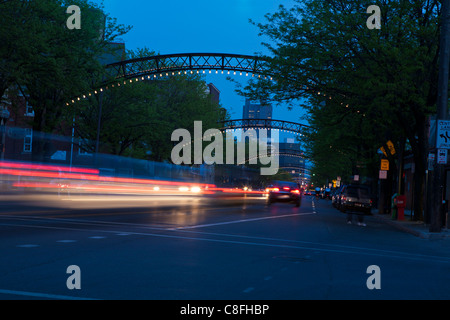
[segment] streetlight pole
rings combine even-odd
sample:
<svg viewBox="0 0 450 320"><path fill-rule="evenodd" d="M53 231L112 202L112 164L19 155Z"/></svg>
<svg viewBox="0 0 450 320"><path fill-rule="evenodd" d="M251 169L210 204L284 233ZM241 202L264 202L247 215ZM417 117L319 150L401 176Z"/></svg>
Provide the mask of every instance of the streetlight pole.
<svg viewBox="0 0 450 320"><path fill-rule="evenodd" d="M103 90L102 88L100 93L98 102L99 110L97 128L96 142L95 147L95 154L96 158L99 151L100 136L102 115L103 99Z"/></svg>
<svg viewBox="0 0 450 320"><path fill-rule="evenodd" d="M450 1L446 0L442 2L441 27L440 52L438 90L436 128L439 120L446 120L448 117L448 85L450 58ZM432 232L440 232L442 225L442 212L444 196L443 192L445 181L444 182L445 175L443 165L435 163L435 170L433 182L431 198L430 226L429 231ZM436 131L436 147L437 145L437 129Z"/></svg>

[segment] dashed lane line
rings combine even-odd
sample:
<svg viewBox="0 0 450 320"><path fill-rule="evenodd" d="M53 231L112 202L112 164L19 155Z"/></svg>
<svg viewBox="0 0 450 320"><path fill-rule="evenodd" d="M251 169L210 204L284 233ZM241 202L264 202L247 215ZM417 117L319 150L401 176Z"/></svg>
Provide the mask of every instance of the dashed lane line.
<svg viewBox="0 0 450 320"><path fill-rule="evenodd" d="M215 226L232 224L249 222L265 220L272 219L277 219L281 218L297 216L308 215L314 214L314 212L308 212L304 213L300 213L284 215L270 216L262 217L258 218L246 219L235 220L222 222L208 224L204 224L181 227L169 228L166 230L183 230L188 229L201 228Z"/></svg>
<svg viewBox="0 0 450 320"><path fill-rule="evenodd" d="M18 245L15 247L22 248L35 248L41 246L37 244L24 244L22 245Z"/></svg>
<svg viewBox="0 0 450 320"><path fill-rule="evenodd" d="M243 293L249 293L255 289L252 287L250 287L248 288L244 290L243 289Z"/></svg>
<svg viewBox="0 0 450 320"><path fill-rule="evenodd" d="M10 290L0 289L0 294L14 295L32 297L43 298L59 300L97 300L95 299L69 296L44 293L36 292L28 292L24 291Z"/></svg>

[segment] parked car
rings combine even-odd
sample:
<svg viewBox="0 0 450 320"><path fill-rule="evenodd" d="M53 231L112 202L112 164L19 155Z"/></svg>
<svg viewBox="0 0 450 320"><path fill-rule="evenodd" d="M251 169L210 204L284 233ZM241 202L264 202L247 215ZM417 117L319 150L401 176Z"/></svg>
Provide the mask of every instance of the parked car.
<svg viewBox="0 0 450 320"><path fill-rule="evenodd" d="M339 209L343 212L362 212L366 214L370 214L371 212L372 201L370 195L369 188L365 186L361 185L346 185L342 188L340 196Z"/></svg>
<svg viewBox="0 0 450 320"><path fill-rule="evenodd" d="M302 190L299 184L293 182L281 181L273 181L271 185L268 186L266 190L269 192L267 204L270 206L272 203L279 202L289 202L294 203L298 208L301 204L302 196Z"/></svg>

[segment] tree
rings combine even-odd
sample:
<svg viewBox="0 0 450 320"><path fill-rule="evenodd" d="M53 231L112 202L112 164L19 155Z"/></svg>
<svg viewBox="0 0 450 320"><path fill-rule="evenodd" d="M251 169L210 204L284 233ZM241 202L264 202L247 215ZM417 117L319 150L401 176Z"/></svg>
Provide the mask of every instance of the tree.
<svg viewBox="0 0 450 320"><path fill-rule="evenodd" d="M30 3L22 1L12 0L0 3L0 38L2 45L0 48L0 96L4 95L5 91L21 77L23 76L23 67L25 57L30 55L33 48L30 44L32 43L32 36L34 30L30 28L32 24L28 22L33 21L33 16L28 8ZM28 23L28 28L24 26Z"/></svg>
<svg viewBox="0 0 450 320"><path fill-rule="evenodd" d="M346 133L354 138L366 134L369 139L355 139L355 148L343 150L348 161L359 160L363 154L374 151L390 138L400 141L407 139L411 146L415 162L415 210L416 218L421 218L423 210L423 192L428 144L427 129L427 116L435 111L436 93L440 2L436 0L395 1L381 1L382 25L381 30L369 30L366 25L367 18L366 9L371 3L363 0L347 1L329 1L309 0L299 1L290 11L281 5L278 12L266 15L267 24L257 23L262 35L268 36L275 44L265 44L273 55L267 58L269 72L274 75L276 82L253 81L246 89L248 95L269 97L276 101L292 101L309 98L305 105L312 118L317 120L319 134L313 142L312 155L315 162L327 162L326 157L321 157L313 151L321 144L327 145L330 141L320 135L322 130L330 132L331 138L341 139ZM323 113L330 115L329 124L339 122L346 125L339 130L319 120L324 118ZM339 113L328 112L339 108Z"/></svg>
<svg viewBox="0 0 450 320"><path fill-rule="evenodd" d="M38 0L25 1L13 0L3 4L0 11L1 33L2 37L7 37L7 44L5 48L0 49L1 58L4 62L0 77L0 91L13 84L17 85L33 108L35 116L32 125L34 131L43 132L52 132L62 118L67 101L73 97L89 90L93 82L97 82L101 77L103 70L100 60L101 56L107 52L107 44L126 32L131 28L116 24L115 20L104 14L101 8L85 0L66 1L62 0ZM66 9L69 5L76 5L80 7L82 14L82 29L69 30L66 25L67 18ZM33 153L38 159L42 159L44 144L41 140L34 139Z"/></svg>
<svg viewBox="0 0 450 320"><path fill-rule="evenodd" d="M124 155L159 161L169 161L173 145L171 138L172 132L180 127L193 132L194 121L203 121L203 130L217 127L217 122L228 115L221 106L213 102L210 96L205 93L207 88L201 76L188 74L183 74L163 79L143 81L125 81L123 85L113 87L109 86L102 94L91 96L88 100L80 102L75 111L76 124L75 128L77 134L83 142L82 147L93 153L97 131L97 123L99 116L99 100L102 99L102 106L100 140L102 144L101 151L118 155ZM144 57L154 55L154 51L144 48L127 52L128 58ZM92 142L86 144L86 140Z"/></svg>

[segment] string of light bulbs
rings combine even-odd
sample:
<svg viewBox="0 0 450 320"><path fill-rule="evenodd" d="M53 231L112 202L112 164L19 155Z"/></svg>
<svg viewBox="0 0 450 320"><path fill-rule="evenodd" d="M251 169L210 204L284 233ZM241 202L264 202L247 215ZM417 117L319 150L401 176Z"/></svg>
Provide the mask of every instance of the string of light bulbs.
<svg viewBox="0 0 450 320"><path fill-rule="evenodd" d="M177 72L165 72L159 73L159 78L157 74L142 76L117 82L114 84L104 86L85 94L79 96L72 99L68 102L66 102L66 106L70 106L70 104L74 104L80 101L88 99L88 98L110 89L111 88L119 87L136 82L161 78L165 76L175 76L176 74L181 75L183 74L187 75L189 71L179 71ZM245 76L249 76L250 73L252 77L255 77L255 74L250 72L239 72L240 77L245 73ZM263 76L266 80L268 79L272 81L274 77L268 76ZM257 74L257 78L262 78L262 74ZM151 72L155 70L146 70L142 72ZM194 74L194 70L190 70L189 74ZM200 74L200 70L196 70L196 74ZM206 74L206 70L202 70L202 74ZM219 70L215 70L215 74L219 74ZM224 70L220 70L220 74L224 74ZM237 71L233 71L233 75L237 75ZM227 73L229 76L231 71L227 70ZM211 74L213 70L209 70L209 74Z"/></svg>
<svg viewBox="0 0 450 320"><path fill-rule="evenodd" d="M157 74L136 77L134 78L116 82L115 84L108 85L101 87L86 94L81 95L72 99L68 102L66 102L66 106L70 106L70 104L74 104L80 101L85 100L92 96L108 90L111 88L119 87L136 82L161 78L165 76L167 77L171 75L174 76L177 74L182 76L182 74L187 75L189 71L185 71L171 72L163 72L159 73L159 78ZM240 71L239 74L242 77L245 72L245 76L249 76L250 73L253 78L256 75L260 80L263 76L265 80L270 79L268 80L273 81L273 76L264 76L264 75ZM334 99L330 96L325 93L318 91L310 91L314 94L316 93L320 96L322 95L330 100ZM219 70L215 70L208 69L208 74L212 74L214 70L216 75L219 74ZM154 72L156 69L150 69L139 72L139 73ZM230 70L220 70L220 74L224 74L225 71L230 76ZM194 70L190 70L188 74L194 74ZM345 104L345 108L350 108L349 104ZM196 70L196 74L200 74L200 72L200 70ZM201 70L203 72L201 74L206 74L206 70ZM233 71L233 75L237 75L237 71ZM356 113L360 114L361 112L357 109ZM306 90L310 90L308 86L306 86ZM343 102L339 103L344 106ZM365 117L365 113L361 115Z"/></svg>

